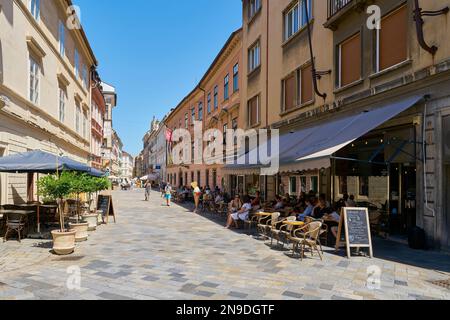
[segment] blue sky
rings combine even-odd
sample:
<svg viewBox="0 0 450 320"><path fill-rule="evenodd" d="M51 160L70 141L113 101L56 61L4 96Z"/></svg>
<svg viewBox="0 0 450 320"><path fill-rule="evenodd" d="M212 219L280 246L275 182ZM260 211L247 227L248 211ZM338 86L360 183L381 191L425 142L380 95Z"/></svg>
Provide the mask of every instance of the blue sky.
<svg viewBox="0 0 450 320"><path fill-rule="evenodd" d="M124 143L124 150L136 156L142 148L142 137L148 129L153 116L160 119L195 87L232 32L241 27L241 0L182 0L168 1L146 0L115 1L107 0L76 0L73 2L81 8L81 21L99 63L99 70L102 80L115 86L118 92L118 106L114 114L114 126Z"/></svg>

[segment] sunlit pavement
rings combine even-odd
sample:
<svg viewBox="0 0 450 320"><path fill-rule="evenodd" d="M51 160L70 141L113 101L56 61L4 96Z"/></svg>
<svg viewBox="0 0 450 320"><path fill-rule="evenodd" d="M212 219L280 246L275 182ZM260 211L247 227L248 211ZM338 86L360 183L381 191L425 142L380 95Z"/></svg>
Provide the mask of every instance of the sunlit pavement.
<svg viewBox="0 0 450 320"><path fill-rule="evenodd" d="M226 230L221 220L207 214L203 216L195 214L180 206L165 207L159 193L153 191L150 202L145 202L142 190L114 192L113 196L118 223L100 227L92 234L87 242L78 244L74 255L63 257L54 256L50 252L51 244L27 240L20 244L12 240L5 243L0 243L0 299L216 299L450 299L450 290L436 286L430 282L450 279L450 257L439 253L413 251L400 245L379 244L378 258L372 259L357 257L350 260L334 254L333 250L327 248L322 262L317 255L302 260L290 258L286 252L271 249L265 242L255 239L250 235ZM375 265L381 272L379 284L368 286L368 270L377 270Z"/></svg>

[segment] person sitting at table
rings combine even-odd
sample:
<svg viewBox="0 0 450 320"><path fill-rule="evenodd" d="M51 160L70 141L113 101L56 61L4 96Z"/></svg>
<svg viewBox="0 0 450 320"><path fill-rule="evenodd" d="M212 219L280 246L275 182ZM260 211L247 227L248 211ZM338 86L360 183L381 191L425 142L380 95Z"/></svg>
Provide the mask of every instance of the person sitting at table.
<svg viewBox="0 0 450 320"><path fill-rule="evenodd" d="M221 204L219 203L223 202L223 196L221 192L218 192L216 195L215 200L214 198L215 204Z"/></svg>
<svg viewBox="0 0 450 320"><path fill-rule="evenodd" d="M315 219L322 219L322 217L326 214L331 213L331 209L327 206L326 201L324 197L320 197L319 200L318 205L315 207L311 216Z"/></svg>
<svg viewBox="0 0 450 320"><path fill-rule="evenodd" d="M327 225L331 233L334 238L333 240L336 240L337 238L338 228L340 221L340 219L339 210L330 210L333 212L324 215L323 218L323 219Z"/></svg>
<svg viewBox="0 0 450 320"><path fill-rule="evenodd" d="M229 203L229 210L228 215L230 215L234 213L239 211L242 208L243 204L241 200L239 195L236 195L234 199Z"/></svg>
<svg viewBox="0 0 450 320"><path fill-rule="evenodd" d="M309 198L311 199L306 199L305 203L306 205L306 207L302 214L297 215L297 221L304 221L306 217L311 216L312 216L314 209L314 198Z"/></svg>
<svg viewBox="0 0 450 320"><path fill-rule="evenodd" d="M251 201L250 197L246 196L245 195L243 207L238 211L229 215L228 218L226 226L227 229L231 228L231 226L234 222L235 227L238 228L238 221L245 221L247 220L249 215L252 208Z"/></svg>
<svg viewBox="0 0 450 320"><path fill-rule="evenodd" d="M261 202L260 195L260 191L256 191L255 195L256 195L254 199L253 199L251 203L252 207L252 210L257 210L261 208Z"/></svg>
<svg viewBox="0 0 450 320"><path fill-rule="evenodd" d="M275 210L279 210L284 208L284 204L283 200L280 196L276 196L276 199L275 204L273 208Z"/></svg>
<svg viewBox="0 0 450 320"><path fill-rule="evenodd" d="M355 197L354 195L350 195L348 199L345 204L346 207L356 207L357 205L355 201Z"/></svg>

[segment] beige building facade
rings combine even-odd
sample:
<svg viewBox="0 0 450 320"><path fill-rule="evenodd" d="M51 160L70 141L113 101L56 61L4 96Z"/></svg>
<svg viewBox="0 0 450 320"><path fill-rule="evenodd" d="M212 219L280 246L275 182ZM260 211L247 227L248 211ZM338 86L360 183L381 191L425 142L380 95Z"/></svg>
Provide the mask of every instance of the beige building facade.
<svg viewBox="0 0 450 320"><path fill-rule="evenodd" d="M447 137L450 109L448 15L443 8L450 5L450 1L418 1L423 11L436 11L436 16L422 16L414 1L296 0L243 0L243 69L248 73L243 78L241 94L240 125L245 128L280 129L282 144L290 134L299 138L307 129L315 133L310 139L298 138L296 154L303 155L280 167L279 174L272 176L260 176L257 170L241 169L241 174L231 167L232 174L237 176L246 194L250 186L259 186L267 198L271 198L277 193L296 195L303 191L326 195L329 200L338 200L345 193L353 194L361 205L383 212L392 234L405 234L416 225L425 229L430 247L450 248L450 198ZM344 133L358 132L339 148L325 150L318 147L339 138ZM348 122L356 114L367 121L368 133L363 129L356 130L356 125ZM379 28L372 24L373 12L368 10L370 5L376 5L380 10ZM346 130L336 127L325 136L319 130L339 121L346 124ZM385 107L384 120L379 123L364 113L377 112ZM318 154L305 154L307 149L315 150ZM318 138L315 147L308 144ZM398 113L391 111L396 108L400 109Z"/></svg>
<svg viewBox="0 0 450 320"><path fill-rule="evenodd" d="M1 0L0 5L0 101L0 157L37 149L67 156L87 164L90 148L90 103L91 99L90 78L91 70L97 63L83 30L74 28L68 23L69 19L71 2L60 0L55 1ZM26 201L26 179L23 175L1 174L0 183L1 203L14 203Z"/></svg>

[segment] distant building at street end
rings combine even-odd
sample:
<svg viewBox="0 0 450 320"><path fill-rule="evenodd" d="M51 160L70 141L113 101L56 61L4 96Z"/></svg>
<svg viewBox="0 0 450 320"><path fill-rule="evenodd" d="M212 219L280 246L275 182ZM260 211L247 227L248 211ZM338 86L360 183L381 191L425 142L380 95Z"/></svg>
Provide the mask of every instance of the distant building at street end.
<svg viewBox="0 0 450 320"><path fill-rule="evenodd" d="M140 178L144 176L143 165L143 151L141 151L139 155L134 158L133 178Z"/></svg>
<svg viewBox="0 0 450 320"><path fill-rule="evenodd" d="M104 97L105 103L104 123L103 128L104 132L103 136L102 151L102 158L103 170L111 172L110 173L112 176L112 167L113 165L112 160L113 138L113 110L117 105L117 96L116 89L112 86L102 81L102 92Z"/></svg>
<svg viewBox="0 0 450 320"><path fill-rule="evenodd" d="M133 178L134 164L134 159L128 152L124 151L122 151L120 173L119 177L123 179L125 178L126 179L130 180Z"/></svg>

